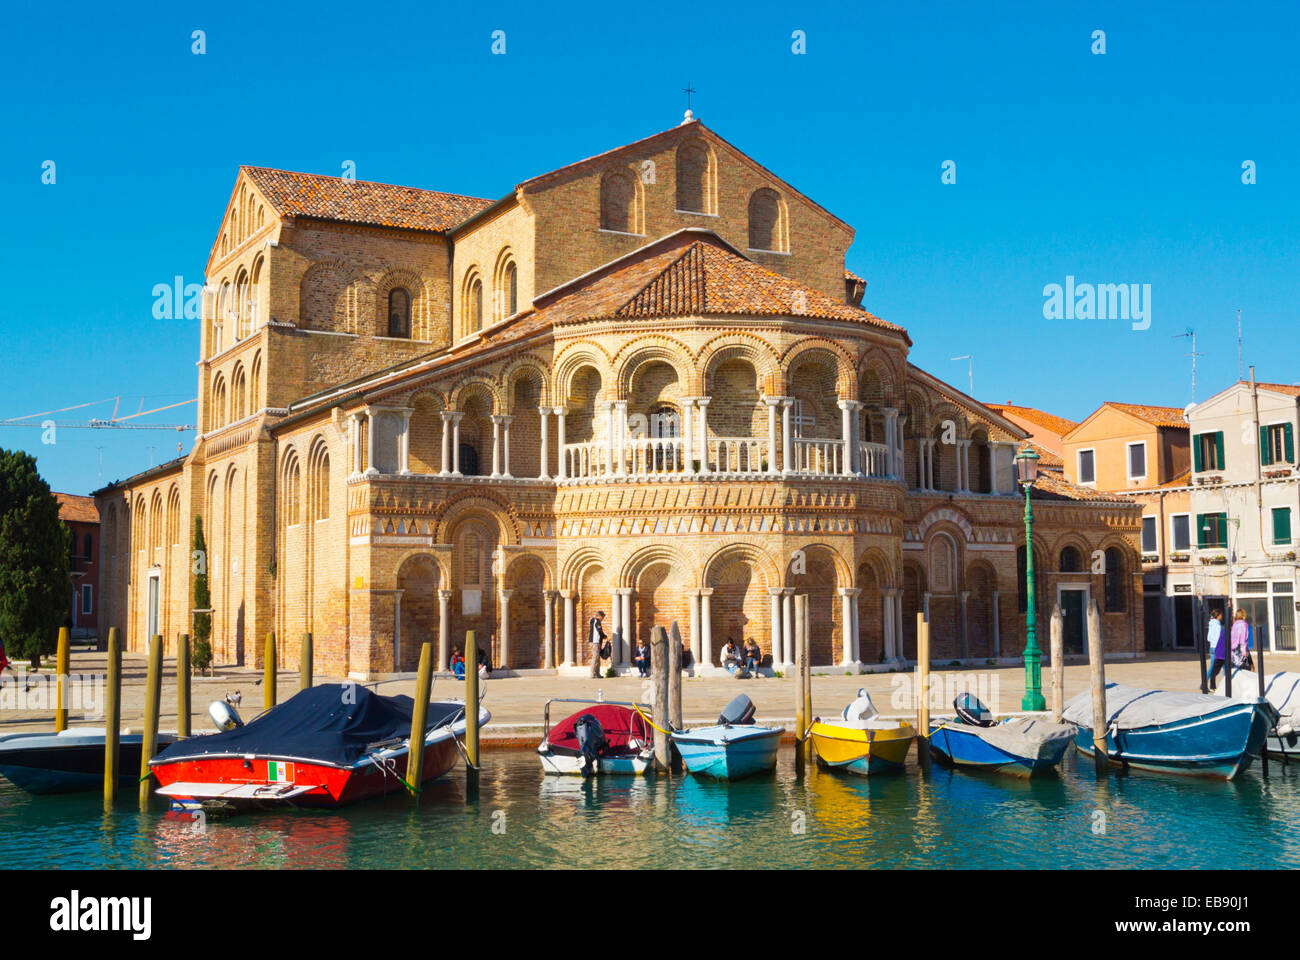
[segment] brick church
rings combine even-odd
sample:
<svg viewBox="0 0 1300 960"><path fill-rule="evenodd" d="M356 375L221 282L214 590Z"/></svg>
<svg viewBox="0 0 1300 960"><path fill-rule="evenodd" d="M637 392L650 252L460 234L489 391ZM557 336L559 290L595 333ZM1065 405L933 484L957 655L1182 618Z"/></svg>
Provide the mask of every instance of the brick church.
<svg viewBox="0 0 1300 960"><path fill-rule="evenodd" d="M792 659L795 595L808 595L813 663L839 671L898 663L914 656L917 610L929 610L936 661L1005 659L1023 651L1025 614L1023 504L1012 459L1028 434L1016 423L909 363L909 332L863 309L864 280L845 268L854 229L690 116L675 128L522 182L497 200L255 167L241 167L207 264L198 385L199 436L189 454L96 492L102 524L100 630L117 625L137 652L150 634L191 632L191 531L198 516L207 538L215 663L260 663L265 634L275 632L281 664L295 666L302 635L313 634L318 672L363 677L415 668L422 642L433 641L441 666L471 628L499 666L580 670L589 659L585 622L600 609L625 638L614 665L628 664L630 640L676 620L700 664L715 663L725 639L755 638L779 665ZM1049 469L1035 485L1035 562L1041 631L1061 581L1082 582L1100 602L1107 650L1135 654L1141 630L1140 508L1070 484ZM1104 570L1061 563L1061 556L1105 557Z"/></svg>

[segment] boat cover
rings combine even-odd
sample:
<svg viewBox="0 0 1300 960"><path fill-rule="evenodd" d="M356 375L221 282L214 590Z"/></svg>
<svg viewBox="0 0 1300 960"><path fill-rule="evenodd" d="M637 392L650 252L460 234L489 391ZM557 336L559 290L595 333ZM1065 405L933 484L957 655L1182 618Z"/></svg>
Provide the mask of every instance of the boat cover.
<svg viewBox="0 0 1300 960"><path fill-rule="evenodd" d="M554 748L566 749L581 754L576 728L577 723L583 716L592 715L598 721L608 744L606 755L617 755L629 752L629 740L634 738L644 744L651 740L650 729L644 720L635 710L621 705L605 703L594 703L552 726L547 736L547 742Z"/></svg>
<svg viewBox="0 0 1300 960"><path fill-rule="evenodd" d="M1071 723L1056 723L1038 718L1017 718L990 726L974 725L963 723L948 724L948 729L960 732L973 733L985 742L1014 756L1029 758L1038 757L1045 746L1061 740L1071 740L1077 735L1077 728Z"/></svg>
<svg viewBox="0 0 1300 960"><path fill-rule="evenodd" d="M1265 697L1284 720L1293 720L1300 716L1300 672L1280 672L1265 678ZM1236 669L1233 674L1233 698L1251 701L1258 699L1258 674Z"/></svg>
<svg viewBox="0 0 1300 960"><path fill-rule="evenodd" d="M366 687L353 684L322 684L303 691L243 726L230 731L192 737L172 744L150 762L154 765L209 756L233 756L250 755L311 761L334 766L350 766L363 756L372 744L410 736L414 700L407 696L383 696ZM430 702L427 730L455 721L463 714L463 704L447 702Z"/></svg>
<svg viewBox="0 0 1300 960"><path fill-rule="evenodd" d="M1108 728L1127 730L1172 723L1210 714L1223 708L1227 702L1224 697L1196 692L1165 691L1136 688L1116 683L1107 683L1105 689ZM1064 719L1086 729L1092 729L1092 710L1091 691L1084 691L1066 703L1063 715Z"/></svg>

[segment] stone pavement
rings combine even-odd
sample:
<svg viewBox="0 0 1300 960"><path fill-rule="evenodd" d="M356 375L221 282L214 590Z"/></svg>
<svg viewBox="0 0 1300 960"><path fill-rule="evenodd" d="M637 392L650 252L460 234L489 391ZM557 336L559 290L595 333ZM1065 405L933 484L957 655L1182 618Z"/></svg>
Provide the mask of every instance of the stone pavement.
<svg viewBox="0 0 1300 960"><path fill-rule="evenodd" d="M484 728L483 739L501 744L535 744L540 737L543 706L548 698L595 698L600 691L607 700L650 702L648 682L631 677L595 679L536 674L487 680L484 704L492 713L492 723ZM682 679L683 711L687 724L712 722L729 698L743 691L755 702L758 720L791 723L794 713L794 681L786 677L751 680L711 677ZM814 714L836 714L865 686L883 715L910 715L911 673L879 673L856 676L817 675L812 678ZM1024 688L1023 668L985 667L934 671L936 690L932 695L932 711L947 712L961 682L967 685L997 713L1018 711ZM206 711L210 702L236 690L243 695L239 712L246 721L260 712L264 703L260 669L218 667L215 677L195 677L192 683L192 732L212 731ZM1138 660L1117 660L1106 663L1107 680L1158 689L1198 690L1198 664L1196 655L1160 653ZM7 671L0 686L0 734L53 729L53 708L40 700L39 687L23 695ZM146 656L129 653L123 657L122 728L136 730L142 728ZM176 728L176 687L173 660L164 663L161 730ZM86 677L103 677L106 660L104 653L80 652L72 654L71 674ZM1065 671L1065 699L1088 689L1089 669L1086 663L1068 664ZM462 698L464 683L442 675L434 683L433 698ZM1267 673L1300 669L1300 656L1268 655ZM381 682L377 689L385 694L414 692L413 676ZM277 678L280 702L298 689L298 676L283 670ZM69 724L95 726L103 718L72 705ZM1050 700L1050 672L1043 666L1044 695ZM564 704L553 709L553 720L572 712ZM338 680L317 675L318 683Z"/></svg>

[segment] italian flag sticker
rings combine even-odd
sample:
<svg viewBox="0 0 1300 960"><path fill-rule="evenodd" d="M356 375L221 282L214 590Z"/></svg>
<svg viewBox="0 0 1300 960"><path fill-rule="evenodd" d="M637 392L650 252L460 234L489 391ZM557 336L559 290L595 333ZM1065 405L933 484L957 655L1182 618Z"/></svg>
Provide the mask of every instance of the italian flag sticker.
<svg viewBox="0 0 1300 960"><path fill-rule="evenodd" d="M269 761L267 767L267 779L271 782L293 782L293 764L279 761Z"/></svg>

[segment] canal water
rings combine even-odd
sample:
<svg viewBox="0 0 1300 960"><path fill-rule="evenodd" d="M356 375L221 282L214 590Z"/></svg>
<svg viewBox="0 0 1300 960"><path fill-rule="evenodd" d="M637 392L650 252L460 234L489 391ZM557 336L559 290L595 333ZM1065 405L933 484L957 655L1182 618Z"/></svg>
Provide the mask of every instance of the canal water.
<svg viewBox="0 0 1300 960"><path fill-rule="evenodd" d="M602 778L592 781L543 775L537 757L528 749L485 752L479 800L466 805L462 771L427 786L418 807L399 795L329 812L266 812L198 822L188 814L168 811L162 801L142 816L129 795L107 816L97 793L34 798L0 780L0 863L6 868L666 868L670 867L753 868L1300 868L1300 841L1292 823L1300 803L1300 765L1272 764L1268 781L1261 778L1257 765L1232 783L1212 782L1136 773L1098 783L1088 759L1069 753L1058 776L1032 781L935 769L927 781L912 764L900 775L860 778L814 770L796 778L793 747L787 746L773 775L730 784L680 777Z"/></svg>

